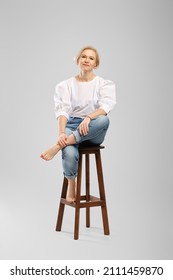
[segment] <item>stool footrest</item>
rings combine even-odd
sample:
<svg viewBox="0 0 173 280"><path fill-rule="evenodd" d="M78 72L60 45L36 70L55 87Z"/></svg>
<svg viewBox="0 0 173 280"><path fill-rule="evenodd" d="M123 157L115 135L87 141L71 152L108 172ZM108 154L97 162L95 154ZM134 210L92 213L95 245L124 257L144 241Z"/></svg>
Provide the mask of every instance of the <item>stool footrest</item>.
<svg viewBox="0 0 173 280"><path fill-rule="evenodd" d="M80 197L80 201L82 201L83 200L88 202L93 201L100 201L101 199L92 195L89 195L87 200L87 196L85 195L81 195Z"/></svg>
<svg viewBox="0 0 173 280"><path fill-rule="evenodd" d="M79 208L93 207L100 206L105 206L105 202L97 197L93 196L90 195L89 197L89 201L86 201L86 196L84 195L85 196L80 196L80 201L85 201L83 202L79 202ZM71 202L71 203L66 200L67 199L61 198L60 202L63 204L70 206L75 208L77 204L75 203L77 202Z"/></svg>

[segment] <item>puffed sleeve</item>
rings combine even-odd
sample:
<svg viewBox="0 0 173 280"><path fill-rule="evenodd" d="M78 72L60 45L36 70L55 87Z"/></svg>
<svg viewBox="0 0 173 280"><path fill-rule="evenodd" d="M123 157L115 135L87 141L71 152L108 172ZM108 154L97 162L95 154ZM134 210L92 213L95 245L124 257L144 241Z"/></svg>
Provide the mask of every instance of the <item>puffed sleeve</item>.
<svg viewBox="0 0 173 280"><path fill-rule="evenodd" d="M98 104L99 102L99 108L103 109L107 114L113 109L116 103L116 88L115 83L109 80L102 80L100 84L99 95L99 99Z"/></svg>
<svg viewBox="0 0 173 280"><path fill-rule="evenodd" d="M63 115L68 119L72 109L71 107L70 94L70 93L67 82L65 81L62 82L56 85L55 90L54 98L55 108L55 115L57 119L60 115Z"/></svg>

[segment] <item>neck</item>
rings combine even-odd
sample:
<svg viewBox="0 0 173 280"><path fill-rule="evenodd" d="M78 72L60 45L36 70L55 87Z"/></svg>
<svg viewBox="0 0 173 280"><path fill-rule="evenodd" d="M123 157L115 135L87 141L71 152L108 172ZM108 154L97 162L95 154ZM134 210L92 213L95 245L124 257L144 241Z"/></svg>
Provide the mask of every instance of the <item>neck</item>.
<svg viewBox="0 0 173 280"><path fill-rule="evenodd" d="M95 78L95 74L92 72L80 72L80 73L76 78L80 81L87 81L85 82L90 81Z"/></svg>

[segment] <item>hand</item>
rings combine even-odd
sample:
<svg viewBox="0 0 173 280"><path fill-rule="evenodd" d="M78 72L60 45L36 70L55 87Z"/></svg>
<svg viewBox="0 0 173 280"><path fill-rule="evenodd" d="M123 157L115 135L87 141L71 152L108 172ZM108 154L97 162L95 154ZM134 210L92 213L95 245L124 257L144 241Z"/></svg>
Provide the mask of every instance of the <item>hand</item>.
<svg viewBox="0 0 173 280"><path fill-rule="evenodd" d="M84 120L80 123L79 128L79 130L80 134L86 136L88 134L89 130L89 124L91 120L89 117L88 117L84 118Z"/></svg>
<svg viewBox="0 0 173 280"><path fill-rule="evenodd" d="M67 146L67 138L68 138L66 134L65 133L61 133L59 136L59 140L58 138L57 144L59 144L61 148L63 148Z"/></svg>

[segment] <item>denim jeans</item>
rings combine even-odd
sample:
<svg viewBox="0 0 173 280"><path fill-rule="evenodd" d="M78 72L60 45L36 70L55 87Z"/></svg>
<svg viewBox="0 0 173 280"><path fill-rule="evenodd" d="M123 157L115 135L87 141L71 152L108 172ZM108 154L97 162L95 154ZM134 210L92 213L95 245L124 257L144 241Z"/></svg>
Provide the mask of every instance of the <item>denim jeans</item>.
<svg viewBox="0 0 173 280"><path fill-rule="evenodd" d="M76 144L70 145L62 149L62 160L63 172L64 176L68 179L74 179L77 175L78 166L79 154L78 148L80 143L90 145L100 145L104 140L107 130L109 126L109 120L107 116L102 115L90 121L89 126L89 131L87 135L86 136L80 135L78 127L83 120L82 118L70 117L67 123L66 127L66 131L65 131L67 135L73 134L76 139Z"/></svg>

